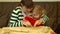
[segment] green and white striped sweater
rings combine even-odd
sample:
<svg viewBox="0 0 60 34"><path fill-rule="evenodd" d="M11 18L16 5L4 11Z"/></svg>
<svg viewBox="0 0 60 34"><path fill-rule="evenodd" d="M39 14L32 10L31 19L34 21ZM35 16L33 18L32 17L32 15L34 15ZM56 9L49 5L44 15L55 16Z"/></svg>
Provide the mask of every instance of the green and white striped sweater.
<svg viewBox="0 0 60 34"><path fill-rule="evenodd" d="M21 7L16 7L13 11L9 22L8 25L10 27L21 27L22 26L21 22L23 19L24 15L21 9ZM45 14L41 15L44 17L42 17L44 24L48 19L48 18Z"/></svg>
<svg viewBox="0 0 60 34"><path fill-rule="evenodd" d="M21 20L23 20L23 16L22 12L21 7L16 7L13 11L9 22L8 25L10 27L18 27L23 26L21 24Z"/></svg>

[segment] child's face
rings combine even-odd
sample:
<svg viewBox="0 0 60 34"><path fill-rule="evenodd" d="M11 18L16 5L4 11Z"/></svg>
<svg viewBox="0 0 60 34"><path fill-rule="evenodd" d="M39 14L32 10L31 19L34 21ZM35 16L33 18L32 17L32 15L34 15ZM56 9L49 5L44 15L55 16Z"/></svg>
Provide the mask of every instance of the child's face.
<svg viewBox="0 0 60 34"><path fill-rule="evenodd" d="M40 18L42 12L37 8L36 7L33 11L33 18L37 18L35 19Z"/></svg>
<svg viewBox="0 0 60 34"><path fill-rule="evenodd" d="M40 18L42 14L42 12L41 8L37 7L33 10L33 18Z"/></svg>

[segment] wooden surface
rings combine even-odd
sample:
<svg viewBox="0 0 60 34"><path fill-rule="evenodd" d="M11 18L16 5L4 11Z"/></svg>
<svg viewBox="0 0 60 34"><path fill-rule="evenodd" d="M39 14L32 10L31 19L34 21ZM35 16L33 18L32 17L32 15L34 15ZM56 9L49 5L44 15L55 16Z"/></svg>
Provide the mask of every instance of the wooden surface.
<svg viewBox="0 0 60 34"><path fill-rule="evenodd" d="M54 34L55 33L50 27L44 26L40 26L42 27L6 27L2 28L2 33L0 34L51 34L51 30Z"/></svg>

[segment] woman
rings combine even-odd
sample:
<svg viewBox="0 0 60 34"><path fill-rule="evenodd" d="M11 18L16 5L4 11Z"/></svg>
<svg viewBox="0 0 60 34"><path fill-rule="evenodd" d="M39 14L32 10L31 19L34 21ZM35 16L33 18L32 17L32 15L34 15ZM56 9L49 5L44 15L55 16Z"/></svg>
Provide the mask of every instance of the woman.
<svg viewBox="0 0 60 34"><path fill-rule="evenodd" d="M21 0L21 2L18 7L15 8L12 13L10 20L8 24L9 27L21 27L22 26L21 21L22 21L24 16L26 16L26 12L29 12L33 10L34 9L34 5L32 0ZM42 18L45 23L48 19L48 18L46 15L42 15L45 17L42 17Z"/></svg>

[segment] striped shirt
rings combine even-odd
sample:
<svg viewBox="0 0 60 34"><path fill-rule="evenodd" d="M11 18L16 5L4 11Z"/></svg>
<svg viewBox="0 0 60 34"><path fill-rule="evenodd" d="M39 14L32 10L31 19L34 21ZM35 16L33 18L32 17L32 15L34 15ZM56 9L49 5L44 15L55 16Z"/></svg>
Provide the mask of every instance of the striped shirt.
<svg viewBox="0 0 60 34"><path fill-rule="evenodd" d="M23 20L23 14L21 8L22 7L16 7L13 11L11 15L10 22L9 20L8 26L11 27L18 27L23 26L21 24L21 20Z"/></svg>
<svg viewBox="0 0 60 34"><path fill-rule="evenodd" d="M11 15L10 20L8 24L8 27L21 27L22 26L21 22L23 19L24 15L21 9L21 7L16 7L13 11ZM42 19L44 23L48 20L48 18L45 14L41 15L43 16Z"/></svg>

